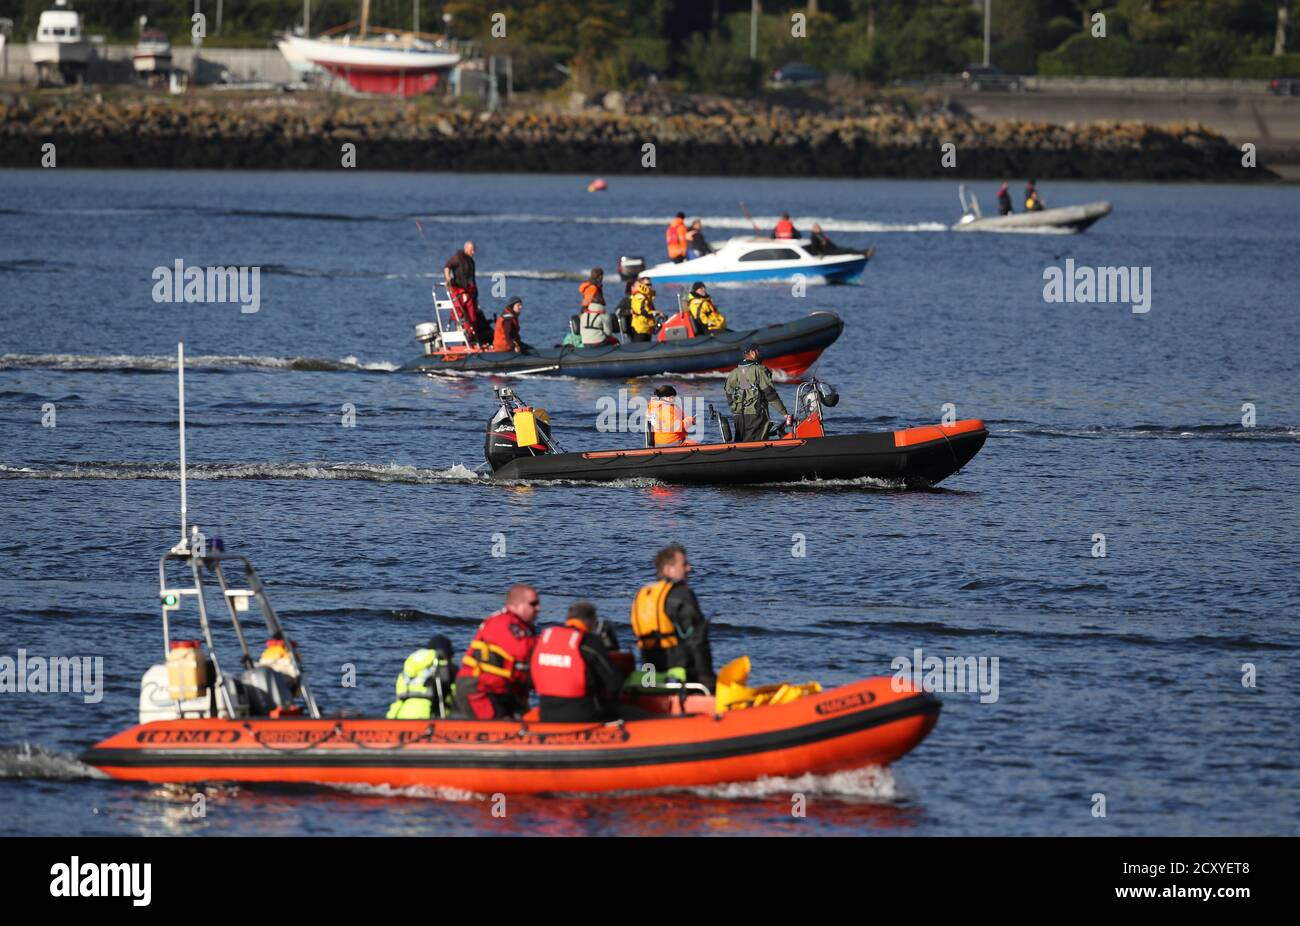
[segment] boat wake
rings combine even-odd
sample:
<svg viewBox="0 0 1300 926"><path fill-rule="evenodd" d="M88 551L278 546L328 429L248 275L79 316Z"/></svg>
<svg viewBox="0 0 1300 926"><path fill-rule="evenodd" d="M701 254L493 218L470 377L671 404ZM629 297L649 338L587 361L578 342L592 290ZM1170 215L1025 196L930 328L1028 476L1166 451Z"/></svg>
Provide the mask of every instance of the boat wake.
<svg viewBox="0 0 1300 926"><path fill-rule="evenodd" d="M1211 424L1166 426L1141 424L1133 426L1119 427L1092 426L1077 428L1022 427L990 427L991 434L1015 435L1033 437L1080 439L1176 439L1247 440L1271 442L1292 442L1300 440L1300 426L1259 426L1247 428L1239 424Z"/></svg>
<svg viewBox="0 0 1300 926"><path fill-rule="evenodd" d="M0 369L53 369L77 372L170 372L176 368L175 357L162 355L2 354L0 358ZM376 373L397 371L400 365L386 361L364 362L353 356L333 360L321 358L295 357L286 358L250 355L197 355L187 358L187 366L192 369L215 371L231 369L248 369L326 372L359 372Z"/></svg>
<svg viewBox="0 0 1300 926"><path fill-rule="evenodd" d="M184 216L221 217L283 221L380 223L408 223L414 219L433 226L453 224L466 225L495 224L556 224L619 225L667 227L673 216L575 216L529 213L460 212L445 214L401 213L381 214L350 214L300 211L209 208L177 204L150 208L2 209L0 214L40 216L80 216L92 218ZM792 219L797 228L805 228L817 221L826 232L861 233L934 232L948 231L949 225L942 222L895 223L865 220L824 218L817 216L800 216ZM706 229L731 229L752 234L753 226L749 220L733 215L691 216L700 219ZM761 229L773 229L779 216L754 216L754 223Z"/></svg>
<svg viewBox="0 0 1300 926"><path fill-rule="evenodd" d="M900 799L900 792L890 768L868 767L860 769L821 775L809 774L793 778L773 777L750 782L742 782L688 789L689 792L704 797L729 800L760 800L776 797L787 798L794 794L816 795L888 803L893 803Z"/></svg>
<svg viewBox="0 0 1300 926"><path fill-rule="evenodd" d="M72 780L89 778L104 779L109 777L98 770L79 761L72 756L25 743L17 745L0 746L0 779Z"/></svg>
<svg viewBox="0 0 1300 926"><path fill-rule="evenodd" d="M459 463L441 471L399 464L335 463L201 463L188 466L187 477L191 480L325 480L412 484L474 484L486 482L485 477ZM14 467L0 464L0 479L68 480L179 480L179 466L149 462L88 461L36 467Z"/></svg>
<svg viewBox="0 0 1300 926"><path fill-rule="evenodd" d="M563 793L539 796L540 801L552 798L559 800L580 796L599 799L627 797L642 798L647 794L692 794L707 799L737 801L763 801L775 798L787 799L794 795L829 797L875 803L893 804L901 800L900 791L890 768L868 767L859 769L822 775L809 774L792 778L766 777L755 781L731 783L722 785L643 791L630 791ZM415 786L405 787L343 783L327 785L332 789L363 796L418 799L462 803L488 801L489 795L453 788Z"/></svg>

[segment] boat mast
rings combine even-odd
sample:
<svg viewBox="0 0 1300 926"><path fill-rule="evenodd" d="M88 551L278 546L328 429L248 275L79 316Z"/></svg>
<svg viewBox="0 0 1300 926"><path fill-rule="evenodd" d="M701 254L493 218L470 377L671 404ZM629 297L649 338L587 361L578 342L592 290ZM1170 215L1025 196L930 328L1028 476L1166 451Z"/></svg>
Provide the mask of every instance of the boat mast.
<svg viewBox="0 0 1300 926"><path fill-rule="evenodd" d="M362 0L360 24L360 38L365 38L368 32L368 28L370 0Z"/></svg>

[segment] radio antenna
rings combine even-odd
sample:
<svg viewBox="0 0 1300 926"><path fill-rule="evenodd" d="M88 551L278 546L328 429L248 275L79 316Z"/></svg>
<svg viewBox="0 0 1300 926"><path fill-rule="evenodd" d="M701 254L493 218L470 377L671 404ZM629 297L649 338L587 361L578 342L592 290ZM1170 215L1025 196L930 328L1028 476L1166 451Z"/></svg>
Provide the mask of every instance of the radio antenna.
<svg viewBox="0 0 1300 926"><path fill-rule="evenodd" d="M177 349L179 426L180 488L180 516L181 540L173 549L174 553L189 554L187 539L187 481L185 403L184 374L184 349L183 342L178 342Z"/></svg>

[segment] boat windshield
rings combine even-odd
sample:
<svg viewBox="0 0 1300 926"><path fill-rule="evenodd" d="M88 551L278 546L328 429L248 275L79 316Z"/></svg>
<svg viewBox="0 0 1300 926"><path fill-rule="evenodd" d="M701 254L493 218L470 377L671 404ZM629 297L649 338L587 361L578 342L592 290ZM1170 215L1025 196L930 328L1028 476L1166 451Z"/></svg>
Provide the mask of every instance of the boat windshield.
<svg viewBox="0 0 1300 926"><path fill-rule="evenodd" d="M781 248L772 248L752 251L741 256L739 260L743 262L758 261L797 260L801 257L795 250Z"/></svg>

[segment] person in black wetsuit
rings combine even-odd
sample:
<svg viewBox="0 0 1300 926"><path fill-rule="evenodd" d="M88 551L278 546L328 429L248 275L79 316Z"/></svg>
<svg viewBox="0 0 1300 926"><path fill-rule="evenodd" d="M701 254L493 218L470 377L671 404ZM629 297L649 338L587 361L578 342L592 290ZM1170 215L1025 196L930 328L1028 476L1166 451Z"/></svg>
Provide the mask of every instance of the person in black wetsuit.
<svg viewBox="0 0 1300 926"><path fill-rule="evenodd" d="M1008 187L1008 182L1004 181L999 188L997 192L997 198L999 215L1006 215L1013 214L1014 211Z"/></svg>

